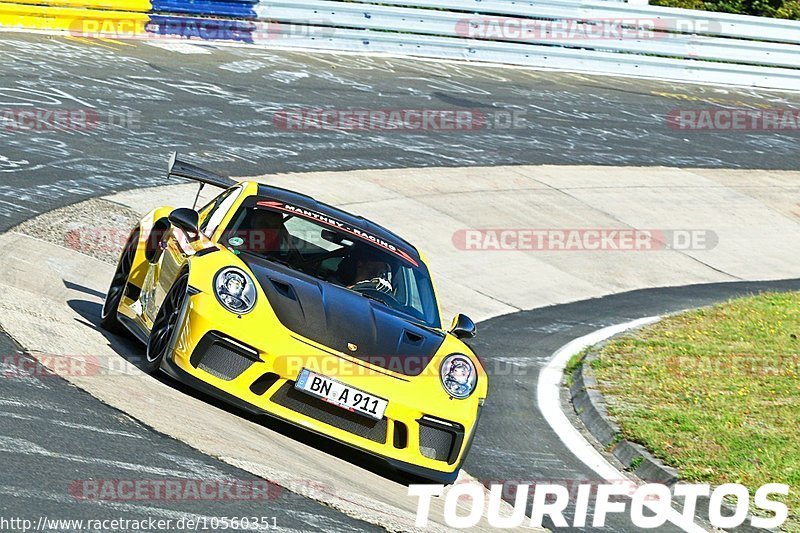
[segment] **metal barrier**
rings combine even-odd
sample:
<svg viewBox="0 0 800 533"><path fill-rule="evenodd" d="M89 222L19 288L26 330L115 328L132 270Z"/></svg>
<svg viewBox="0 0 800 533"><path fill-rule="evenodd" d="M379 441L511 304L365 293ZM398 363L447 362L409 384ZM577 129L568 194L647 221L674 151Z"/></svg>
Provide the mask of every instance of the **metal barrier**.
<svg viewBox="0 0 800 533"><path fill-rule="evenodd" d="M120 27L124 22L140 24L146 16L145 32L157 36L248 42L280 47L342 50L499 63L612 75L617 74L691 81L800 90L800 22L595 0L151 0L69 0L15 0L14 4L0 0L0 24L71 30L79 26L74 19L83 20L82 27L94 27L102 17L110 18L109 28Z"/></svg>
<svg viewBox="0 0 800 533"><path fill-rule="evenodd" d="M249 20L221 19L165 15L151 15L151 19L147 27L148 32L153 35L170 36L182 38L194 38L206 40L223 40L250 43L254 43L253 34L258 27L255 21Z"/></svg>
<svg viewBox="0 0 800 533"><path fill-rule="evenodd" d="M148 13L150 9L149 1L142 3L137 1L130 3L126 0L120 1L121 10L88 8L83 6L75 7L64 7L65 3L50 5L33 5L0 1L0 26L64 31L77 34L144 35L150 19Z"/></svg>
<svg viewBox="0 0 800 533"><path fill-rule="evenodd" d="M500 17L412 8L367 5L327 0L308 0L301 2L290 0L272 0L258 4L256 11L258 19L299 24L312 22L336 28L360 28L392 32L399 28L421 35L443 36L468 38L481 37L483 24L503 24L510 29L504 34L494 35L493 41L544 45L702 60L721 61L744 64L795 67L800 65L800 47L791 44L750 41L734 41L730 39L673 33L666 28L665 19L640 19L626 18L606 19L602 25L583 23L581 19L574 20L573 32L597 36L580 38L570 37L546 22L514 17ZM794 36L800 39L800 23ZM409 37L407 42L413 45L413 37ZM647 22L653 22L652 27L646 27ZM627 20L626 24L613 22ZM623 33L632 34L624 38ZM525 35L526 26L530 31Z"/></svg>
<svg viewBox="0 0 800 533"><path fill-rule="evenodd" d="M153 6L153 11L159 13L165 13L202 15L218 17L227 17L247 20L256 18L256 13L254 7L258 2L258 0L228 0L224 1L214 0L152 0Z"/></svg>
<svg viewBox="0 0 800 533"><path fill-rule="evenodd" d="M484 15L517 16L557 20L611 21L616 20L642 21L661 20L665 21L664 29L685 33L696 33L723 37L794 43L800 44L800 21L778 19L655 6L608 2L600 0L444 0L352 0L357 3L406 6L433 9L445 9L450 11ZM671 27L670 22L684 24ZM266 6L271 2L263 2Z"/></svg>

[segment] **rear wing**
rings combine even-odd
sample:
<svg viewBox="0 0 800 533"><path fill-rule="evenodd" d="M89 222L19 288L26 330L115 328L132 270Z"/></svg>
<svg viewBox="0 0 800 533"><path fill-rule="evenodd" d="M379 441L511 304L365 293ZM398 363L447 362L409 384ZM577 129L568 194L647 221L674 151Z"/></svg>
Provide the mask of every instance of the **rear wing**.
<svg viewBox="0 0 800 533"><path fill-rule="evenodd" d="M201 183L201 189L206 184L226 189L237 184L236 181L228 177L220 175L179 159L177 152L173 152L170 157L168 165L168 177L181 177L190 179Z"/></svg>

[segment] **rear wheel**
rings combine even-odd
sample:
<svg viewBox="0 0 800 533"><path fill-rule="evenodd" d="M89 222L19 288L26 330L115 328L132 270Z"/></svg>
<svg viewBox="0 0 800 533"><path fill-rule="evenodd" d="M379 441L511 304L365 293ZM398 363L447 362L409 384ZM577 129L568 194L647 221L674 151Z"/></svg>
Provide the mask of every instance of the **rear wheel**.
<svg viewBox="0 0 800 533"><path fill-rule="evenodd" d="M124 293L133 264L137 248L139 237L139 230L137 228L132 231L120 257L113 279L107 293L101 313L101 317L100 324L102 328L116 334L123 334L128 332L120 322L117 315L118 309Z"/></svg>
<svg viewBox="0 0 800 533"><path fill-rule="evenodd" d="M172 347L172 340L176 331L185 300L187 296L189 274L182 274L168 292L154 321L148 341L146 356L142 369L147 373L151 373L158 369L162 360Z"/></svg>

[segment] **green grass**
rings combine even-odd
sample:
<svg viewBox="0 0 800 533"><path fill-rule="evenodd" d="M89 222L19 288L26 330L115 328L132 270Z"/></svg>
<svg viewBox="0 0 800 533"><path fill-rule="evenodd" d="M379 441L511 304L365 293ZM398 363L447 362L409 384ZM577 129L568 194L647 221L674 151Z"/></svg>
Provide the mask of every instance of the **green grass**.
<svg viewBox="0 0 800 533"><path fill-rule="evenodd" d="M572 356L565 366L564 377L565 375L564 382L565 386L571 387L574 381L574 377L573 375L576 369L583 363L583 359L588 351L583 349L582 351Z"/></svg>
<svg viewBox="0 0 800 533"><path fill-rule="evenodd" d="M617 418L625 438L642 444L666 463L679 468L683 480L719 485L727 482L740 483L754 490L765 483L788 483L791 494L784 500L789 507L790 521L785 525L788 530L800 531L800 358L800 293L769 293L670 317L650 327L611 342L601 349L599 357L592 365L612 415Z"/></svg>
<svg viewBox="0 0 800 533"><path fill-rule="evenodd" d="M800 1L796 0L651 0L650 5L712 11L787 19L800 19Z"/></svg>

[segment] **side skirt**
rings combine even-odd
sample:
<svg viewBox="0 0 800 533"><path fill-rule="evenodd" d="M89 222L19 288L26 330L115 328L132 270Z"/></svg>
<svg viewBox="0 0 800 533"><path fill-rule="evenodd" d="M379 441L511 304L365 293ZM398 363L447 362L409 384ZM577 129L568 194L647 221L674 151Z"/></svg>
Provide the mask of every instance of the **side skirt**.
<svg viewBox="0 0 800 533"><path fill-rule="evenodd" d="M147 345L149 337L148 333L142 328L136 322L124 315L118 314L117 316L120 323L134 335L139 341L145 345Z"/></svg>

